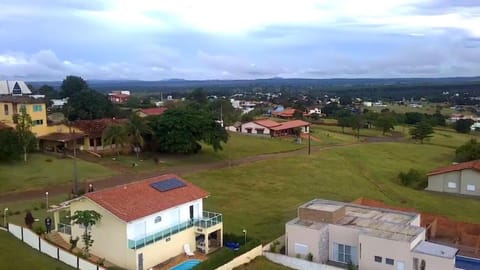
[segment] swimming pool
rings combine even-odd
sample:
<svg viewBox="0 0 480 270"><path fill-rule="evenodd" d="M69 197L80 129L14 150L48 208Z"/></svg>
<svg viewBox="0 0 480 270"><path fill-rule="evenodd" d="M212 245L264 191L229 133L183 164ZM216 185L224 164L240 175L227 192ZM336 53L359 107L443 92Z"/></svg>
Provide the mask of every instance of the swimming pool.
<svg viewBox="0 0 480 270"><path fill-rule="evenodd" d="M466 257L457 255L456 258L456 260L455 267L466 270L476 270L480 269L480 260L475 258Z"/></svg>
<svg viewBox="0 0 480 270"><path fill-rule="evenodd" d="M172 270L189 270L198 265L201 261L202 260L192 259L183 262L177 265L172 268L169 269Z"/></svg>

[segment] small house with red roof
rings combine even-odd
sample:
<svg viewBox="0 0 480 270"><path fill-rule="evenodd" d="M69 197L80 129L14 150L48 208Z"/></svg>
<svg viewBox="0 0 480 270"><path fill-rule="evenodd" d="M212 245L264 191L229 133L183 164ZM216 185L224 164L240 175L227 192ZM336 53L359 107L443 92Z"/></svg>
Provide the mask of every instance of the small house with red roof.
<svg viewBox="0 0 480 270"><path fill-rule="evenodd" d="M449 193L467 195L480 196L480 160L471 161L455 164L449 166L438 168L428 173L428 186L426 190Z"/></svg>
<svg viewBox="0 0 480 270"><path fill-rule="evenodd" d="M191 250L207 254L222 246L223 226L221 213L203 211L203 200L209 196L208 192L173 174L167 174L127 184L88 193L82 196L53 207L49 211L54 213L54 219L55 227L65 240L77 237L81 238L84 228L78 225L63 224L60 219L60 211L67 211L69 216L74 215L76 211L93 210L101 214L101 221L89 229L94 240L91 253L106 260L126 269L148 269L179 255L185 253L184 247L188 245Z"/></svg>
<svg viewBox="0 0 480 270"><path fill-rule="evenodd" d="M295 135L296 133L295 129L300 128L302 133L308 133L310 124L311 123L300 120L296 120L284 122L278 122L268 119L263 119L259 120L256 120L242 124L240 130L241 133L250 134L261 135L273 137L284 136Z"/></svg>
<svg viewBox="0 0 480 270"><path fill-rule="evenodd" d="M137 113L140 117L155 116L161 115L169 108L165 107L158 107L156 108L148 108L140 109Z"/></svg>
<svg viewBox="0 0 480 270"><path fill-rule="evenodd" d="M290 119L294 118L295 114L297 111L297 110L292 108L288 108L281 111L276 111L272 112L272 116L284 119Z"/></svg>

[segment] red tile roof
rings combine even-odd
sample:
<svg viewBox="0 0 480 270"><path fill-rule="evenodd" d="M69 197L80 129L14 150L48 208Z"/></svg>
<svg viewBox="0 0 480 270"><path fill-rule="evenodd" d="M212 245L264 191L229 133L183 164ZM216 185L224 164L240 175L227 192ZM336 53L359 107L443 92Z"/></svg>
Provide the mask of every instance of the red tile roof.
<svg viewBox="0 0 480 270"><path fill-rule="evenodd" d="M289 121L281 123L280 124L279 126L274 127L270 128L275 131L284 130L288 129L302 127L311 125L310 124L310 123L305 121L299 120L292 120L294 121Z"/></svg>
<svg viewBox="0 0 480 270"><path fill-rule="evenodd" d="M275 112L271 113L275 116L282 117L293 117L296 111L296 109L294 109L288 108L290 109L286 109L280 112Z"/></svg>
<svg viewBox="0 0 480 270"><path fill-rule="evenodd" d="M5 129L12 129L12 127L5 124L1 122L0 123L0 130Z"/></svg>
<svg viewBox="0 0 480 270"><path fill-rule="evenodd" d="M253 122L255 123L262 126L269 128L271 128L276 126L280 126L281 124L269 119L264 119L260 120L257 120Z"/></svg>
<svg viewBox="0 0 480 270"><path fill-rule="evenodd" d="M127 122L129 120L125 119L105 118L101 119L87 120L79 120L72 122L72 126L79 129L83 132L91 136L101 136L101 135L107 126L117 124L123 124Z"/></svg>
<svg viewBox="0 0 480 270"><path fill-rule="evenodd" d="M173 174L167 174L132 183L85 194L84 196L90 199L104 208L122 220L126 222L132 221L167 209L172 207L208 196L207 192L196 186ZM187 185L172 190L161 192L151 187L150 184L156 182L169 179L175 178L185 183Z"/></svg>
<svg viewBox="0 0 480 270"><path fill-rule="evenodd" d="M465 162L448 166L444 167L438 168L428 173L428 176L440 174L467 169L476 170L476 171L480 171L480 160L475 160L473 161Z"/></svg>
<svg viewBox="0 0 480 270"><path fill-rule="evenodd" d="M140 112L145 113L143 114L150 116L161 115L169 108L164 107L161 107L157 108L151 108L141 109Z"/></svg>

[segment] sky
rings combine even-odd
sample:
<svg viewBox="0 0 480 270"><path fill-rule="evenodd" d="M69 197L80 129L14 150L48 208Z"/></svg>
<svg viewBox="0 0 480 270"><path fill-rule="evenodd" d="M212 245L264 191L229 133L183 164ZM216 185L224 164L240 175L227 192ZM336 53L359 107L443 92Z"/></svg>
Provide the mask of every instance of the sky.
<svg viewBox="0 0 480 270"><path fill-rule="evenodd" d="M294 0L186 0L164 1L140 0L107 0L103 1L87 0L0 0L0 79L45 80L60 80L69 75L76 75L88 80L102 79L157 80L178 78L203 80L210 79L249 79L278 77L291 78L367 78L480 76L480 1L476 0Z"/></svg>

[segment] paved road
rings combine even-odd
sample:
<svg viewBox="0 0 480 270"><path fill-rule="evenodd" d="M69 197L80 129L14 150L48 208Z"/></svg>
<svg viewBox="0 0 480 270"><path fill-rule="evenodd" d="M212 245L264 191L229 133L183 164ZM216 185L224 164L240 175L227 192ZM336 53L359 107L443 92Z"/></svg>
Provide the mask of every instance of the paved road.
<svg viewBox="0 0 480 270"><path fill-rule="evenodd" d="M182 166L146 173L135 173L122 171L118 171L119 174L111 177L96 181L93 183L96 190L132 182L162 174L171 173L180 175L224 168L237 166L241 165L269 159L303 155L307 156L307 147L302 149L286 152L266 154L257 155L229 161L228 160L204 164ZM49 191L49 196L53 196L67 194L71 191L71 184L64 184L57 186L29 191L6 193L0 195L0 203L4 203L37 199L45 197L45 192ZM379 140L369 140L362 142L351 143L329 146L314 146L310 148L312 153L334 148L346 147L356 145L368 143L375 143L402 140L398 137L386 137ZM120 170L117 168L111 168L114 170Z"/></svg>

